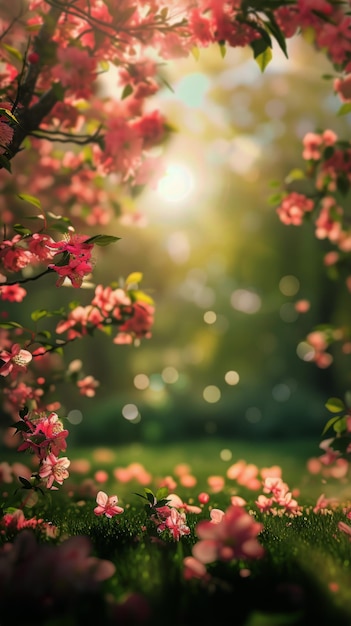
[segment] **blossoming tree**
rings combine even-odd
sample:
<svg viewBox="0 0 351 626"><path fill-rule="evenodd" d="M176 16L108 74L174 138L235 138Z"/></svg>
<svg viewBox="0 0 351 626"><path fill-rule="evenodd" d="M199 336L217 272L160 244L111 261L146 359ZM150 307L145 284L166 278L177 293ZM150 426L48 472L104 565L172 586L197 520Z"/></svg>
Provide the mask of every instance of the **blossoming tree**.
<svg viewBox="0 0 351 626"><path fill-rule="evenodd" d="M0 351L3 408L23 440L19 450L29 449L39 457L39 469L27 486L43 484L51 490L68 476L69 459L58 457L67 447L60 400L49 372L55 368L53 356L63 358L66 344L106 332L115 344L137 342L151 337L155 302L139 287L143 273L134 271L122 282L95 286L89 305L72 302L68 309L35 309L26 326L6 314L6 304L22 303L32 282L51 276L50 287L60 289L67 284L78 290L89 283L100 248L118 241L118 236L108 233L112 219L137 221L137 217L124 208L126 198L138 193L144 185L155 183L163 168L154 148L165 142L172 130L161 111L150 109L147 100L163 86L162 65L166 60L198 53L201 48L216 44L224 55L227 47L249 47L262 72L271 60L274 41L287 56L286 40L295 35L308 36L313 45L327 54L334 72L333 88L341 97L341 114L350 112L351 26L348 3L331 0L183 0L174 4L161 0L89 0L20 0L0 9L0 168L2 239L0 245L1 280L0 295L3 306ZM316 238L329 240L333 248L324 261L341 277L350 253L350 232L343 205L350 187L350 143L328 128L320 133L312 131L304 138L302 155L307 170L296 169L276 200L278 218L286 225L300 226L305 221L314 221ZM349 350L349 329L334 329L325 324L306 337L316 366L328 367L333 359L327 350L333 341L341 341L345 352ZM326 427L335 429L330 442L337 454L349 454L350 413L341 400L332 399L328 406L336 414ZM64 369L65 380L77 385L83 395L94 396L99 381L68 364ZM104 77L113 82L113 95L106 93ZM298 191L302 178L310 184L308 193ZM52 318L58 319L53 331L42 324ZM350 275L344 279L350 292Z"/></svg>

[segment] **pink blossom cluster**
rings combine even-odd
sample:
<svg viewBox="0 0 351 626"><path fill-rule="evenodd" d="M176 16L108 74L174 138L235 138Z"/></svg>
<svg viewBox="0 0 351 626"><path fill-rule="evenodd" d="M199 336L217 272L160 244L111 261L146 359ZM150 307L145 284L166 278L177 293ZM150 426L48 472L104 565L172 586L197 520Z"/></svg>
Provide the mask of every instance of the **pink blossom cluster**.
<svg viewBox="0 0 351 626"><path fill-rule="evenodd" d="M0 521L0 533L9 537L11 534L15 536L20 531L24 529L39 529L47 538L54 538L57 533L57 528L49 522L45 522L43 519L34 517L30 518L25 517L23 510L17 509L13 512L9 513L5 513Z"/></svg>
<svg viewBox="0 0 351 626"><path fill-rule="evenodd" d="M39 461L39 467L37 472L33 477L35 481L46 486L47 489L57 489L54 482L60 485L69 477L68 468L70 464L70 460L66 457L59 457L60 453L66 451L67 447L66 439L69 433L63 426L63 422L59 418L57 414L53 412L48 415L34 411L30 411L14 424L16 428L21 435L23 441L18 448L18 451L29 451L37 457Z"/></svg>
<svg viewBox="0 0 351 626"><path fill-rule="evenodd" d="M225 511L215 509L211 510L210 520L201 520L196 526L196 534L199 539L192 548L192 555L185 558L183 574L186 579L199 578L208 582L211 578L207 571L206 565L219 561L227 563L239 559L249 560L262 558L265 552L263 547L259 541L258 537L264 526L255 520L245 509L237 505L232 505Z"/></svg>
<svg viewBox="0 0 351 626"><path fill-rule="evenodd" d="M84 336L92 329L96 328L101 330L106 326L118 326L118 334L113 338L113 343L131 343L142 338L150 338L154 317L154 307L147 301L133 301L131 292L125 289L119 288L114 289L109 286L96 285L94 297L89 305L76 307L67 315L66 319L61 320L56 327L56 333L61 334L67 332L67 338L70 340Z"/></svg>
<svg viewBox="0 0 351 626"><path fill-rule="evenodd" d="M259 495L255 502L260 511L274 515L280 515L285 514L294 516L302 514L302 508L294 497L287 484L283 481L281 477L277 477L267 476L263 484L263 494Z"/></svg>
<svg viewBox="0 0 351 626"><path fill-rule="evenodd" d="M12 605L11 612L13 619L19 623L24 623L28 617L28 612L37 616L38 621L44 620L53 615L60 615L72 606L72 601L87 600L87 594L95 593L101 582L112 577L115 572L115 567L112 562L93 556L92 546L88 537L76 536L66 539L58 545L40 543L29 528L25 528L18 533L13 542L7 542L0 548L0 576L1 580L0 595L0 600L3 612L6 606ZM21 602L17 602L20 595Z"/></svg>
<svg viewBox="0 0 351 626"><path fill-rule="evenodd" d="M347 459L343 457L340 451L333 448L332 445L335 437L328 437L327 439L323 439L319 446L322 451L321 455L317 457L311 457L307 463L307 468L312 475L321 475L324 479L331 478L343 481L346 481L349 473L349 463ZM347 420L346 432L351 432L351 420L349 416ZM351 445L349 444L346 450L348 454L351 452Z"/></svg>

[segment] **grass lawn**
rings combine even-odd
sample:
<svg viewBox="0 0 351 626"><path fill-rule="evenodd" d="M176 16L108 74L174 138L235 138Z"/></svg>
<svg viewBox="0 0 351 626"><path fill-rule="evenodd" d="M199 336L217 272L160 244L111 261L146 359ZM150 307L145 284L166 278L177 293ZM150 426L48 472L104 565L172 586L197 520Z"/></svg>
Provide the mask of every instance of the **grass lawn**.
<svg viewBox="0 0 351 626"><path fill-rule="evenodd" d="M24 510L26 518L41 518L59 527L58 537L49 539L37 528L33 530L37 544L26 567L23 554L11 576L0 558L0 581L8 580L0 593L0 612L6 624L58 626L74 626L93 621L100 626L143 624L149 626L189 626L195 624L225 623L242 626L315 626L351 626L351 548L350 537L338 528L338 521L348 523L347 512L351 507L351 493L348 476L338 479L309 473L306 466L308 459L319 455L318 440L258 442L208 439L201 441L153 446L135 444L116 448L69 449L68 454L71 460L70 477L58 491L41 494ZM185 579L183 559L191 554L197 540L196 527L200 520L209 520L211 508L226 510L235 494L245 499L244 510L263 526L257 538L264 549L263 557L254 559L239 558L226 562L219 560L207 564L207 578ZM59 583L52 573L61 557L57 557L51 571L46 558L38 558L41 547L57 545L57 551L68 537L89 537L92 555L113 562L115 573L93 589L77 583L83 571L77 570L72 583L66 560ZM200 506L201 512L196 513L186 510L186 523L191 532L177 540L165 532L157 533L156 526L147 514L151 507L137 494L145 495L145 488L155 493L166 481L169 493L176 493L186 504ZM282 477L301 507L299 515L289 515L282 508L278 514L261 512L255 501L262 492L261 470L277 465L282 468ZM255 489L227 476L227 470L241 460L257 468L260 487ZM125 512L112 518L94 515L98 490L118 495L118 503ZM32 495L31 491L16 491L18 484L2 484L4 508L19 506L22 496ZM317 500L322 493L328 498L337 498L338 502L323 512L312 512ZM5 451L1 458L11 463L28 461L32 457ZM19 534L8 528L0 536L0 542L13 541ZM209 501L200 505L198 497L201 492L209 493ZM219 489L210 477L222 478L223 484ZM47 580L52 584L46 589Z"/></svg>

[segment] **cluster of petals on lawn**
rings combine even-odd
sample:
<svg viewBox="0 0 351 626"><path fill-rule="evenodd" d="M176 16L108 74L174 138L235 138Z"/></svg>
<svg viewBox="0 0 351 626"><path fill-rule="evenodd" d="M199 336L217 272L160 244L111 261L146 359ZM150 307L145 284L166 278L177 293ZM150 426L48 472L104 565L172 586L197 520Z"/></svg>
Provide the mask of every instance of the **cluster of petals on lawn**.
<svg viewBox="0 0 351 626"><path fill-rule="evenodd" d="M115 453L111 450L96 450L95 460L108 462L109 471L103 468L93 470L92 462L85 459L72 460L70 477L61 485L70 507L84 508L91 517L90 526L99 525L103 528L129 528L130 500L125 496L121 499L115 494L130 483L133 498L146 503L138 530L130 519L130 530L136 542L147 541L155 546L155 550L170 543L184 543L187 553L180 564L184 582L191 580L209 590L227 585L213 566L240 562L239 575L244 578L252 576L252 562L265 558L266 552L263 534L268 517L284 517L286 530L302 516L342 514L342 519L335 522L334 534L351 539L351 506L344 505L339 499L321 493L315 502L307 506L299 503L300 491L290 487L283 478L282 468L278 465L260 467L243 459L228 464L222 474L207 476L207 490L197 489L198 479L188 463L178 463L171 474L164 476L153 475L142 463L134 462L124 467L111 464ZM49 593L52 608L65 607L82 593L97 591L102 583L118 575L118 568L112 561L92 556L92 544L88 536L73 536L68 539L62 528L32 514L40 496L27 489L24 483L25 495L19 508L6 507L0 519L0 576L3 583L0 592L0 601L8 601L17 593L32 606L33 598L40 608ZM0 466L0 482L5 505L10 498L10 488L19 478L31 482L30 470L21 464L2 462ZM143 617L151 611L145 598L134 592L124 598L109 599L111 612L116 616L137 610ZM74 477L88 476L83 494L74 483ZM32 571L36 572L36 595L29 583ZM348 477L335 475L328 478L343 485ZM312 481L316 479L316 474L309 471L313 459L309 459L305 467ZM227 505L220 509L217 503L219 495ZM181 498L178 493L188 493Z"/></svg>

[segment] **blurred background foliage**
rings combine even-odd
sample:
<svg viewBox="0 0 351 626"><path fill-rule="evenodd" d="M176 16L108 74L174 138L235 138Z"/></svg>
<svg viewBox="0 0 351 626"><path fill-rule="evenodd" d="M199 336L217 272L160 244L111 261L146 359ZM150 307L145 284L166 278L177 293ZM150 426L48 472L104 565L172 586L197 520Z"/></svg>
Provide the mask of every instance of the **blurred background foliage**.
<svg viewBox="0 0 351 626"><path fill-rule="evenodd" d="M156 313L152 338L137 346L115 345L103 333L66 346L65 363L81 358L86 372L101 381L95 397L87 400L72 386L58 387L64 413L70 417L70 444L143 442L153 443L211 436L259 439L319 436L329 415L323 405L329 396L343 394L351 379L346 357L335 351L333 367L322 371L298 358L297 347L316 324L337 322L349 309L349 299L344 286L328 278L322 261L328 245L315 239L312 223L299 228L282 226L269 197L275 192L273 181L283 181L291 169L303 166L301 140L306 132L330 128L347 139L351 116L338 117L339 99L333 94L332 81L321 77L332 70L325 58L301 39L288 41L289 60L275 49L272 62L262 75L249 50L228 50L223 60L217 47L201 51L199 58L180 59L163 67L164 77L171 89L166 86L150 103L150 108L159 107L176 130L162 150L165 167L178 167L178 179L168 178L160 189L145 189L131 201L126 197L124 210L140 214L139 226L119 219L98 231L122 237L118 244L99 250L93 282L107 284L135 271L143 271L142 287L155 299ZM53 308L76 298L87 304L92 296L92 290L51 289L52 275L34 284L20 315L24 318L35 307ZM298 299L309 299L312 308L305 314L298 314L293 306Z"/></svg>

